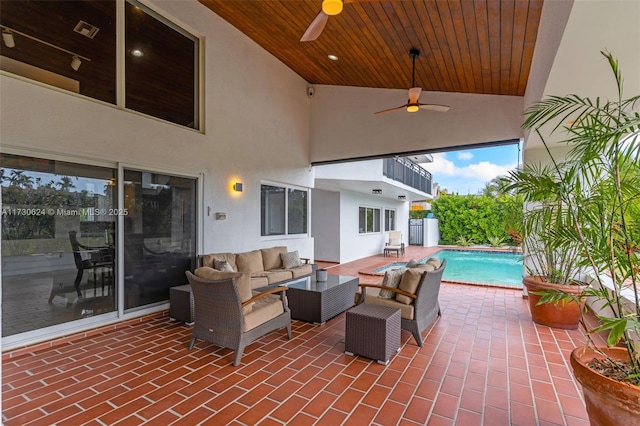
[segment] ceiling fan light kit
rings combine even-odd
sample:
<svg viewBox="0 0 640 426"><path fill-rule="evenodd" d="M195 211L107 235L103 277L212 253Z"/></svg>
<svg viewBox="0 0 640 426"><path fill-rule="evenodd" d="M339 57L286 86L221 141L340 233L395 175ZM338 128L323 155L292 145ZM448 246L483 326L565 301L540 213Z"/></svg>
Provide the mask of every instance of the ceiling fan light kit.
<svg viewBox="0 0 640 426"><path fill-rule="evenodd" d="M333 16L337 15L342 12L343 8L343 0L324 0L322 4L322 10L326 15Z"/></svg>
<svg viewBox="0 0 640 426"><path fill-rule="evenodd" d="M423 105L423 109L432 111L445 112L449 110L449 106L444 105L426 104L419 102L419 97L423 88L415 86L415 59L420 55L420 51L415 48L411 48L409 54L412 60L412 86L408 92L408 100L406 104L398 107L376 112L375 114L384 114L395 111L404 109L411 114L419 111Z"/></svg>

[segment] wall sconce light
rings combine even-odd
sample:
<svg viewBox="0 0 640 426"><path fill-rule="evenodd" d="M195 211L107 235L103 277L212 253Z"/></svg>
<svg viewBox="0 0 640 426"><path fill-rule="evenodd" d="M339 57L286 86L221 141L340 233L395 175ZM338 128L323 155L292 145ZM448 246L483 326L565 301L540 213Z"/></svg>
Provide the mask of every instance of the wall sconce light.
<svg viewBox="0 0 640 426"><path fill-rule="evenodd" d="M4 44L7 48L11 48L15 47L15 42L14 38L13 33L7 30L3 30L2 33L2 39Z"/></svg>
<svg viewBox="0 0 640 426"><path fill-rule="evenodd" d="M398 198L400 200L405 200L406 198L406 196L404 195L399 195Z"/></svg>
<svg viewBox="0 0 640 426"><path fill-rule="evenodd" d="M376 194L377 195L382 194L382 189L373 189L372 192L372 194Z"/></svg>
<svg viewBox="0 0 640 426"><path fill-rule="evenodd" d="M239 182L235 182L233 186L234 191L239 192L243 192L243 184Z"/></svg>
<svg viewBox="0 0 640 426"><path fill-rule="evenodd" d="M79 57L77 56L73 56L70 64L71 68L75 70L77 72L82 63Z"/></svg>

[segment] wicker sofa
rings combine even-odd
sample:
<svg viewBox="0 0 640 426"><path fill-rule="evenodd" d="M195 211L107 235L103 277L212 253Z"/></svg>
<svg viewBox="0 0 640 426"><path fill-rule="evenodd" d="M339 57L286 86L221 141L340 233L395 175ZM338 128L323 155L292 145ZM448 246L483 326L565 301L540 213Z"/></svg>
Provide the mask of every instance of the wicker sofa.
<svg viewBox="0 0 640 426"><path fill-rule="evenodd" d="M286 246L276 246L268 248L239 253L212 253L199 256L199 266L223 270L220 266L225 260L228 264L226 272L237 272L250 274L251 289L270 288L291 280L311 275L314 270L314 265L310 264L309 259L297 257L297 252L289 252Z"/></svg>

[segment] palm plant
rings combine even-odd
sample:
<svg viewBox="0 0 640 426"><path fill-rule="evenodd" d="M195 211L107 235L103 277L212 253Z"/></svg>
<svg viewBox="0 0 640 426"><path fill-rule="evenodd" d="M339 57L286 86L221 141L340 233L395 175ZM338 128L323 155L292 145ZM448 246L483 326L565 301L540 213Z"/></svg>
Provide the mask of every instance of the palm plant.
<svg viewBox="0 0 640 426"><path fill-rule="evenodd" d="M624 373L627 381L640 385L640 252L638 245L640 238L640 115L633 111L640 99L640 95L625 99L623 95L623 82L617 61L609 52L602 52L612 69L617 85L617 99L613 100L587 98L576 95L547 97L528 109L523 127L536 131L552 161L548 166L528 166L521 170L512 172L509 178L509 186L523 195L531 208L525 214L525 248L530 252L541 252L553 257L537 259L543 273L573 279L578 272L585 272L592 284L580 294L598 302L610 313L598 315L602 325L590 330L582 317L581 323L587 332L588 346L596 349L590 333L604 331L608 333L607 344L612 347L622 341L629 355L629 364ZM554 157L539 129L546 125L552 126L550 133L567 132L564 142L571 150L561 162ZM545 292L540 303L564 302L569 297L562 291ZM537 244L550 244L542 251ZM620 365L611 361L614 368L619 369Z"/></svg>

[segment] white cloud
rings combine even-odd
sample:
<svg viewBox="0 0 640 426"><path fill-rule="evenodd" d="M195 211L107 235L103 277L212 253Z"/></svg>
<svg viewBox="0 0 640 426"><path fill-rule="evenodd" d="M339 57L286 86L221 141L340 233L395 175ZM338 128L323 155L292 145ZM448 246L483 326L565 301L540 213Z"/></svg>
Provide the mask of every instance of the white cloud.
<svg viewBox="0 0 640 426"><path fill-rule="evenodd" d="M456 171L456 165L451 161L446 159L446 153L436 153L432 154L433 158L433 162L420 164L431 173L434 174L455 175Z"/></svg>
<svg viewBox="0 0 640 426"><path fill-rule="evenodd" d="M431 163L425 163L421 165L432 174L434 182L439 183L441 188L446 188L450 193L471 194L476 194L484 187L486 183L496 177L507 174L507 172L515 168L518 164L504 165L499 165L486 161L482 161L462 167L457 166L453 161L447 159L445 153L433 154L434 161Z"/></svg>
<svg viewBox="0 0 640 426"><path fill-rule="evenodd" d="M457 154L457 159L462 160L470 160L475 156L470 152L461 152Z"/></svg>

